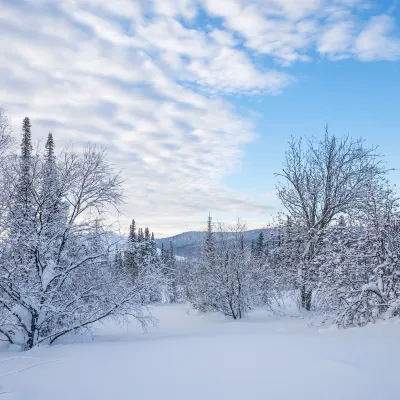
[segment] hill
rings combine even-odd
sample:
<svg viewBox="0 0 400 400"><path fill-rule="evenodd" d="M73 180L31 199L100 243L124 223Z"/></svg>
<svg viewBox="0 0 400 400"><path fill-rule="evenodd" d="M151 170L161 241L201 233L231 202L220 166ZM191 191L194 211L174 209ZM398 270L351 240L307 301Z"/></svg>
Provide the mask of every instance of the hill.
<svg viewBox="0 0 400 400"><path fill-rule="evenodd" d="M159 249L163 244L165 249L168 249L170 245L170 242L172 242L174 246L174 251L175 255L183 257L194 257L200 254L203 245L204 233L203 231L189 231L171 237L156 239L156 244ZM244 234L244 239L245 245L250 246L253 239L255 241L262 230L266 236L271 234L271 227L266 229L258 229L246 231Z"/></svg>

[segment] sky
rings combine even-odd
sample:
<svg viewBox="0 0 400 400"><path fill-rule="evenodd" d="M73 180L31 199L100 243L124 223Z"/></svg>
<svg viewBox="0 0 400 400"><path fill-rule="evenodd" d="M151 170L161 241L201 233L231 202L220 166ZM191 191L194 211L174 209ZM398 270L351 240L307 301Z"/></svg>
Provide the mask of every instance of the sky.
<svg viewBox="0 0 400 400"><path fill-rule="evenodd" d="M34 140L43 140L49 131L53 133L58 149L71 144L78 150L90 141L106 147L110 160L121 173L125 181L126 204L122 206L119 218L122 230L127 230L131 219L135 218L139 226L148 226L160 238L185 231L202 229L209 213L216 219L229 222L239 217L251 228L261 227L281 209L275 194L276 179L274 174L281 169L289 137L311 136L322 137L326 123L331 133L365 138L368 145L378 145L390 168L399 168L400 128L400 3L387 0L23 0L0 0L0 103L12 121L17 136L20 132L22 118L30 116ZM400 182L400 175L395 172L392 180Z"/></svg>

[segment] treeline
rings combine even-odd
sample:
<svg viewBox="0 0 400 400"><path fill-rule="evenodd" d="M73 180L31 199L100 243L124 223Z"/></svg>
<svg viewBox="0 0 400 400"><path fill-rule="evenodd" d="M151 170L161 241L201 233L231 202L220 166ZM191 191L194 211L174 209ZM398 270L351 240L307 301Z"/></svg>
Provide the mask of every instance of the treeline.
<svg viewBox="0 0 400 400"><path fill-rule="evenodd" d="M349 137L339 138L326 132L323 139L295 140L290 141L282 173L278 174L278 196L286 210L271 224L270 237L265 238L263 232L250 248L244 246L243 235L245 228L240 221L228 229L220 224L214 226L210 217L201 256L196 260L187 261L184 278L180 283L194 307L203 311L219 311L235 319L243 317L253 306L271 306L290 293L296 296L299 308L321 312L342 327L361 326L381 318L390 318L400 313L400 225L399 200L393 187L388 180L388 171L375 148L367 148L363 140L353 140Z"/></svg>
<svg viewBox="0 0 400 400"><path fill-rule="evenodd" d="M245 225L240 221L229 227L213 222L209 216L201 253L195 258L179 260L174 256L173 242L168 249L158 249L149 228L137 229L133 220L126 242L109 233L114 229L106 220L106 211L122 204L122 181L108 162L104 149L89 144L79 154L67 148L56 154L55 140L50 132L44 147L33 150L30 118L24 118L19 152L15 148L9 122L0 109L0 340L23 345L27 349L42 343L52 343L65 334L90 330L94 323L106 317L122 318L132 316L143 325L153 321L147 305L162 302L189 302L201 312L217 311L236 319L243 318L252 307L273 307L289 294L296 296L299 308L324 313L341 327L360 326L377 319L397 316L400 309L400 220L399 201L395 191L388 181L388 171L375 148L367 148L362 140L335 137L327 132L322 140L291 140L282 171L278 175L278 196L285 210L249 247L244 244Z"/></svg>
<svg viewBox="0 0 400 400"><path fill-rule="evenodd" d="M154 238L154 234L150 232L148 226L144 230L140 227L136 233L136 221L132 220L127 241L124 245L122 249L118 248L116 250L114 265L114 270L119 272L127 284L135 284L138 280L142 280L149 272L151 277L158 276L158 286L147 296L142 297L143 303L162 302L166 302L175 303L183 297L178 293L176 283L176 274L177 268L173 248L173 243L171 242L168 250L163 245L160 252L158 252Z"/></svg>
<svg viewBox="0 0 400 400"><path fill-rule="evenodd" d="M163 273L151 263L151 256L156 250L148 236L148 231L141 232L138 241L141 258L137 261L143 264L134 279L128 280L124 269L115 268L119 243L109 234L112 227L106 223L106 211L122 203L122 183L119 176L108 162L104 149L89 144L79 154L67 148L56 155L54 138L50 132L43 148L33 149L30 119L25 117L22 128L22 138L19 151L15 150L9 122L0 109L0 336L0 340L22 345L27 349L42 343L51 343L67 333L88 331L95 322L107 317L118 317L132 316L144 325L153 320L145 306L148 301L159 296L160 288L165 282ZM127 260L125 267L130 268L130 255L134 247L129 247L125 253Z"/></svg>

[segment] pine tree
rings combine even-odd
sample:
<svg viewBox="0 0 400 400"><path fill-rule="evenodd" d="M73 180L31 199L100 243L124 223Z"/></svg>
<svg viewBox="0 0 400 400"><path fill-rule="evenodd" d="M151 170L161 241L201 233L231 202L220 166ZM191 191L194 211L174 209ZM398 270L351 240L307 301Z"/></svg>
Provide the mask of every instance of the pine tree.
<svg viewBox="0 0 400 400"><path fill-rule="evenodd" d="M21 158L25 160L29 160L31 158L32 154L32 146L31 129L31 125L30 121L28 117L25 117L23 121L23 128L22 126L23 133L23 137L21 145Z"/></svg>
<svg viewBox="0 0 400 400"><path fill-rule="evenodd" d="M124 268L129 279L134 281L138 275L139 271L139 265L137 245L139 241L138 235L136 233L136 224L133 218L131 223L127 243L127 248L124 255Z"/></svg>
<svg viewBox="0 0 400 400"><path fill-rule="evenodd" d="M43 180L43 197L45 202L48 209L49 214L57 213L60 207L60 202L58 194L58 178L56 161L55 150L55 146L52 134L49 132L45 147L46 151L44 157Z"/></svg>
<svg viewBox="0 0 400 400"><path fill-rule="evenodd" d="M263 232L261 231L258 236L255 246L255 249L256 255L258 258L262 258L265 253L265 249L264 236Z"/></svg>
<svg viewBox="0 0 400 400"><path fill-rule="evenodd" d="M31 188L32 160L32 146L31 129L31 125L30 121L28 117L26 117L23 122L22 134L21 151L20 164L21 162L21 171L19 192L20 200L23 204L22 205L27 209L30 205L28 204L32 201L31 196ZM29 212L26 209L25 212Z"/></svg>
<svg viewBox="0 0 400 400"><path fill-rule="evenodd" d="M169 284L169 292L170 302L174 304L177 300L177 295L176 274L176 261L174 253L174 248L172 240L170 240L170 247L168 253L167 259L167 263L166 267L168 272Z"/></svg>
<svg viewBox="0 0 400 400"><path fill-rule="evenodd" d="M166 258L166 253L164 248L164 244L162 241L161 249L161 253L160 255L162 263L165 264Z"/></svg>
<svg viewBox="0 0 400 400"><path fill-rule="evenodd" d="M346 223L345 217L343 215L339 215L341 216L339 217L337 225L342 227L346 227L347 224Z"/></svg>
<svg viewBox="0 0 400 400"><path fill-rule="evenodd" d="M129 237L128 238L129 242L134 243L138 242L137 241L136 226L135 220L133 219L131 224L130 227Z"/></svg>
<svg viewBox="0 0 400 400"><path fill-rule="evenodd" d="M144 237L143 230L144 229L140 228L138 230L137 242L140 243L144 241Z"/></svg>
<svg viewBox="0 0 400 400"><path fill-rule="evenodd" d="M26 117L23 122L22 133L21 150L19 164L19 168L16 179L17 181L16 192L13 198L13 206L11 212L12 217L11 236L16 243L15 253L20 262L27 264L27 258L32 257L32 249L29 244L35 240L34 236L35 230L35 219L33 189L32 162L32 150L31 127L30 120Z"/></svg>
<svg viewBox="0 0 400 400"><path fill-rule="evenodd" d="M123 260L121 251L119 247L117 245L115 252L113 266L113 270L116 274L120 274L123 268Z"/></svg>
<svg viewBox="0 0 400 400"><path fill-rule="evenodd" d="M204 248L204 255L210 267L214 267L215 263L215 242L213 230L212 220L211 215L209 215L207 223L207 230L205 235Z"/></svg>
<svg viewBox="0 0 400 400"><path fill-rule="evenodd" d="M49 132L45 147L44 161L42 171L42 186L40 195L42 204L39 214L40 234L42 239L40 251L47 254L49 262L53 261L57 250L57 241L62 240L61 233L67 224L68 207L62 200L59 187L59 179L57 169L57 163L55 153L55 147L53 137Z"/></svg>

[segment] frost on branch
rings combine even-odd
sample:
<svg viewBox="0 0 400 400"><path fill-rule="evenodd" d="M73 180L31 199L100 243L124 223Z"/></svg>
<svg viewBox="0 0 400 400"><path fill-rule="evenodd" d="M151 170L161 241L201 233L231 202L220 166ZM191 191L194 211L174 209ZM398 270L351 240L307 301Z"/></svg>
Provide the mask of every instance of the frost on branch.
<svg viewBox="0 0 400 400"><path fill-rule="evenodd" d="M105 151L89 144L81 154L65 149L59 157L55 156L53 136L49 134L44 153L34 154L31 139L31 127L29 119L24 119L21 152L19 157L10 157L2 163L2 184L7 186L7 191L2 193L2 202L0 246L0 332L2 339L12 343L22 344L27 349L45 341L51 343L68 332L89 329L94 322L109 316L132 315L145 325L151 317L142 305L143 296L148 294L156 280L148 269L130 285L126 285L119 274L112 270L111 256L115 251L115 245L108 234L103 216L106 209L118 206L122 200L121 180L107 161Z"/></svg>

